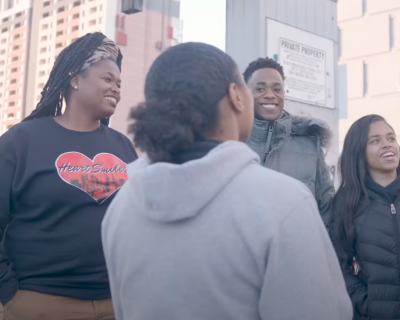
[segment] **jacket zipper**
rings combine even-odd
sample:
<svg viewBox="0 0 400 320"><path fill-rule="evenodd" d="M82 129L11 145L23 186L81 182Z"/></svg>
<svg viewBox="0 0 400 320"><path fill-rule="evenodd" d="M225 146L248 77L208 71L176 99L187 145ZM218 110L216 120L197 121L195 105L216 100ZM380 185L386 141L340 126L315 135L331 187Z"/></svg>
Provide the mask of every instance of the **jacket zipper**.
<svg viewBox="0 0 400 320"><path fill-rule="evenodd" d="M273 125L270 125L269 127L268 134L267 138L266 147L267 152L265 153L263 161L263 165L267 164L266 163L266 161L270 153L272 137L273 129Z"/></svg>
<svg viewBox="0 0 400 320"><path fill-rule="evenodd" d="M394 230L396 242L397 259L398 263L398 267L399 279L400 277L400 251L399 253L400 247L400 235L397 220L397 211L393 203L390 206L392 217L392 219Z"/></svg>

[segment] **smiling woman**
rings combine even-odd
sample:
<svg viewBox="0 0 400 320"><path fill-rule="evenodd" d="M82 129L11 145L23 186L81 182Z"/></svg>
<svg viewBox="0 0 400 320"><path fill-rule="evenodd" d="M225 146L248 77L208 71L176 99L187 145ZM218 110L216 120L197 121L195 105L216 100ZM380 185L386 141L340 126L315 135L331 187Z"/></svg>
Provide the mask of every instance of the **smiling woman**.
<svg viewBox="0 0 400 320"><path fill-rule="evenodd" d="M341 184L333 202L332 240L336 248L349 293L355 307L355 315L354 320L369 319L394 319L398 317L400 298L398 293L400 280L400 236L398 214L400 206L399 147L393 128L380 115L368 115L356 121L351 127L345 139L343 151L340 161ZM357 270L354 265L358 266Z"/></svg>
<svg viewBox="0 0 400 320"><path fill-rule="evenodd" d="M100 33L93 33L78 39L60 53L43 90L41 99L36 109L21 123L12 128L0 138L0 240L2 244L0 251L0 301L9 319L41 320L85 319L113 320L114 316L106 266L101 243L100 228L104 214L114 196L127 179L126 164L136 159L136 154L130 141L123 135L107 126L109 117L113 115L120 98L120 75L122 56L116 44ZM96 306L102 310L102 316L98 317ZM65 99L66 105L64 114L62 108Z"/></svg>

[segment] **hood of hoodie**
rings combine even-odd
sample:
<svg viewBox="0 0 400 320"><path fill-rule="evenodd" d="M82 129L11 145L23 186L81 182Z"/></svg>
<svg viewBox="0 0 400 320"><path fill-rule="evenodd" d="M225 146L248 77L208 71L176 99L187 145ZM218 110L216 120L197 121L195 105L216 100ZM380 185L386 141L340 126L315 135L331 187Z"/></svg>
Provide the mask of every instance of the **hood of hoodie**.
<svg viewBox="0 0 400 320"><path fill-rule="evenodd" d="M180 164L166 163L162 162L152 164L146 153L128 167L128 183L131 195L130 201L134 204L134 208L149 219L166 223L178 221L194 217L223 189L245 168L250 165L259 163L259 157L246 144L233 141L228 141L218 145L201 158Z"/></svg>
<svg viewBox="0 0 400 320"><path fill-rule="evenodd" d="M320 146L327 149L329 148L332 138L332 133L328 125L321 119L291 114L286 111L283 111L280 117L274 121L255 119L252 132L251 139L257 142L266 140L268 129L272 124L274 127L274 135L282 142L290 135L317 137Z"/></svg>

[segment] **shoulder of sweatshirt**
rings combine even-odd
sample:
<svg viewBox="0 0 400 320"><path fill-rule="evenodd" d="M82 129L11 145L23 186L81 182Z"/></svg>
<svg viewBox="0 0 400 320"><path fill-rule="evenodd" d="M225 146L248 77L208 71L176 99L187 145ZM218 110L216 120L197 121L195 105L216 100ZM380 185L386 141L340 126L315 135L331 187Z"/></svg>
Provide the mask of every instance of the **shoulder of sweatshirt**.
<svg viewBox="0 0 400 320"><path fill-rule="evenodd" d="M248 193L248 196L256 202L254 208L262 212L264 207L269 212L268 219L272 219L282 221L291 216L301 214L304 207L309 207L310 202L315 203L315 211L311 216L315 215L315 219L320 219L315 199L310 190L301 182L291 177L267 168L261 166L257 164L248 165L237 177L231 184L236 184L242 193Z"/></svg>

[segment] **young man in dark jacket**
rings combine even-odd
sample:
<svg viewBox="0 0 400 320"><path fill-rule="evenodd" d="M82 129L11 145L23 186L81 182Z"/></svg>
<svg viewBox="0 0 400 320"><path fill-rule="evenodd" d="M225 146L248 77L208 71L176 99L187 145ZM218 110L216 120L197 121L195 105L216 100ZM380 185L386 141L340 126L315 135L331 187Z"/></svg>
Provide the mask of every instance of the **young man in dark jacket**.
<svg viewBox="0 0 400 320"><path fill-rule="evenodd" d="M261 58L250 63L243 75L254 97L255 119L252 132L248 145L260 156L262 165L290 176L304 183L312 192L316 199L322 219L327 226L329 219L329 204L334 192L334 187L324 157L323 148L328 146L331 138L331 133L326 123L319 119L296 116L290 114L284 110L285 95L284 82L285 77L282 66L271 58Z"/></svg>

